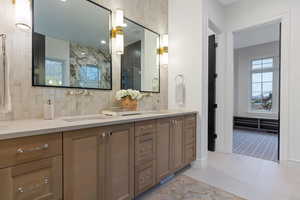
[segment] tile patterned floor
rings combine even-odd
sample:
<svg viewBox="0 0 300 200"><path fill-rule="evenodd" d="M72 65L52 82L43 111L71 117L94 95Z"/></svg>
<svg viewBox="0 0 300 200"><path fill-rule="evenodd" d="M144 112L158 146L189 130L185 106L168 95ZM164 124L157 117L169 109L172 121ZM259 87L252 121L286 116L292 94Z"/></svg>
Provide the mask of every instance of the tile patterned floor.
<svg viewBox="0 0 300 200"><path fill-rule="evenodd" d="M241 198L229 193L196 180L190 177L183 175L178 175L172 180L149 193L146 194L139 198L139 200L245 200Z"/></svg>
<svg viewBox="0 0 300 200"><path fill-rule="evenodd" d="M277 162L278 160L278 135L270 133L254 131L236 129L234 130L233 141L233 153L235 153L254 157Z"/></svg>

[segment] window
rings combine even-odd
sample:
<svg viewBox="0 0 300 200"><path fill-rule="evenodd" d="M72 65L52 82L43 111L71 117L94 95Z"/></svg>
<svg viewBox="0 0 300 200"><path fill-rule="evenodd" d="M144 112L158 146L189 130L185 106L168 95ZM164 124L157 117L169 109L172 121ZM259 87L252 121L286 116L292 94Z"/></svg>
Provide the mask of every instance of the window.
<svg viewBox="0 0 300 200"><path fill-rule="evenodd" d="M92 65L88 65L84 66L81 66L80 69L80 79L79 84L81 87L92 88L99 88L100 86L100 82L101 72L99 68L99 67Z"/></svg>
<svg viewBox="0 0 300 200"><path fill-rule="evenodd" d="M46 59L45 72L45 80L47 85L56 86L61 86L63 83L63 76L64 62L62 61L50 59Z"/></svg>
<svg viewBox="0 0 300 200"><path fill-rule="evenodd" d="M274 66L274 62L273 58L267 58L265 59L261 59L253 60L251 64L251 89L252 87L251 94L251 109L252 111L263 112L270 112L272 111L273 101L273 86Z"/></svg>

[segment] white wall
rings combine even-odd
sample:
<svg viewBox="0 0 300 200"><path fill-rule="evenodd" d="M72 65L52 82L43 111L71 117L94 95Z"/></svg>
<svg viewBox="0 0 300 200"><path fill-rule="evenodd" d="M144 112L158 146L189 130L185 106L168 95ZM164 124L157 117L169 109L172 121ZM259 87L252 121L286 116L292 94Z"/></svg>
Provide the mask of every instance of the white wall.
<svg viewBox="0 0 300 200"><path fill-rule="evenodd" d="M208 27L217 34L217 40L219 44L217 51L217 71L220 76L217 81L217 90L224 90L224 77L222 77L225 64L226 37L225 26L225 13L220 3L216 0L192 0L187 3L181 0L169 0L169 87L169 108L179 108L175 101L175 77L179 74L185 75L186 89L186 103L185 108L187 108L199 111L200 121L198 121L197 154L197 159L205 159L207 155L207 120L208 86ZM221 151L223 149L224 133L221 129L223 121L223 112L217 113L217 131L218 135L217 144L217 150ZM222 97L217 95L217 102L221 111L224 107Z"/></svg>
<svg viewBox="0 0 300 200"><path fill-rule="evenodd" d="M281 130L286 130L281 133L281 159L284 160L300 161L300 144L299 146L300 136L298 133L300 129L300 119L299 115L300 111L300 106L299 102L300 98L300 86L299 82L300 72L299 63L300 41L300 0L244 0L227 7L226 12L227 25L228 31L238 30L281 17L283 19L282 32L283 41L282 50L282 64L283 62L281 73L282 78L281 93ZM233 95L228 91L225 97L227 107L233 110L233 106L230 102L230 99L233 99ZM232 68L233 62L229 61L227 67L229 70L227 74L233 74ZM226 88L233 88L233 80L228 80ZM233 52L228 51L228 58L233 58ZM228 35L228 41L232 41L232 36ZM228 43L228 48L229 50L232 44ZM230 109L226 114L230 117Z"/></svg>
<svg viewBox="0 0 300 200"><path fill-rule="evenodd" d="M235 89L234 93L235 97L234 106L234 115L240 117L268 118L269 119L278 119L278 105L279 71L279 42L273 42L249 47L236 49L234 53L235 58L235 64L234 68L235 74L234 78L235 82ZM273 91L273 108L271 113L255 112L251 112L250 108L251 88L250 86L251 82L251 61L255 59L267 58L272 56L274 59L274 66Z"/></svg>
<svg viewBox="0 0 300 200"><path fill-rule="evenodd" d="M169 0L169 63L168 68L169 86L169 108L179 108L175 101L175 77L179 74L183 74L185 79L186 87L186 103L185 108L196 110L202 113L202 71L203 61L202 56L203 34L203 11L202 13L203 4L203 0L191 0L188 2L180 0ZM207 138L198 128L197 133L197 158L201 159L206 157L207 145ZM200 121L198 121L198 125L200 125ZM201 120L204 116L201 116Z"/></svg>
<svg viewBox="0 0 300 200"><path fill-rule="evenodd" d="M228 153L232 147L232 137L226 135L232 131L233 101L234 97L233 90L234 86L233 77L234 72L233 67L233 51L233 36L228 33L234 30L239 30L277 18L283 17L283 48L282 63L286 63L282 68L282 84L281 93L283 102L281 102L282 116L281 122L286 131L282 133L281 144L288 144L281 147L281 160L287 160L300 161L300 134L297 133L300 128L300 119L298 115L300 112L300 104L298 103L300 98L300 85L298 82L300 75L300 69L298 66L298 60L300 49L300 0L243 0L231 5L226 8L227 32L226 39L232 43L226 43L226 58L232 58L232 60L224 64L224 91L222 94L224 104L223 113L224 122L222 128L224 136L224 148ZM175 101L175 86L174 79L177 74L181 73L185 75L187 92L186 107L198 110L201 114L201 136L198 129L198 158L203 158L207 145L207 133L205 129L207 121L204 120L206 107L205 100L207 97L205 81L203 80L207 72L203 66L207 66L207 52L203 47L207 47L208 7L205 0L192 0L188 2L177 0L169 0L169 24L170 46L169 75L169 108L177 108ZM227 75L231 73L231 77Z"/></svg>
<svg viewBox="0 0 300 200"><path fill-rule="evenodd" d="M208 14L207 12L209 22L208 23L208 28L215 33L216 37L216 41L218 44L216 51L216 72L218 76L216 80L216 102L218 105L216 112L216 133L218 136L216 140L216 151L220 152L224 152L224 144L225 136L223 128L224 118L223 114L224 112L224 103L222 93L225 90L224 85L224 73L225 67L224 63L226 63L226 29L225 10L223 6L216 0L208 0L207 4L208 8Z"/></svg>

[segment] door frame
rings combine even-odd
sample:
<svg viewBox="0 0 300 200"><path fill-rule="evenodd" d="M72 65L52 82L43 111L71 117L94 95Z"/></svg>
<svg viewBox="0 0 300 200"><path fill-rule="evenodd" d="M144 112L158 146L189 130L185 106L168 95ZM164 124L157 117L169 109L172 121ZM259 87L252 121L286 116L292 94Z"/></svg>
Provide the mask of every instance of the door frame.
<svg viewBox="0 0 300 200"><path fill-rule="evenodd" d="M225 151L232 154L233 142L233 127L234 105L234 38L234 33L248 28L270 23L276 21L281 22L281 48L280 52L281 56L280 67L280 106L280 132L285 134L280 134L279 139L280 143L277 147L281 150L279 154L280 160L278 161L288 161L288 147L289 125L289 103L290 99L289 82L289 57L290 37L289 33L290 27L290 22L289 11L280 15L259 21L255 23L249 24L231 29L227 34L227 68L225 71L225 84L228 89L225 94L223 93L225 102L224 113L224 118L225 122L223 128L225 136L224 147Z"/></svg>

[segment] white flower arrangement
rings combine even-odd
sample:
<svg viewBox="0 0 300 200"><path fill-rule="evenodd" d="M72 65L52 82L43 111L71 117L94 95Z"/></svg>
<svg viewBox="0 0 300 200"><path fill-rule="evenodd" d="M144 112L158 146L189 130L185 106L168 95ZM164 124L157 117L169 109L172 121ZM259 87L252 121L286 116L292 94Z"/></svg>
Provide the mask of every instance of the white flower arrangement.
<svg viewBox="0 0 300 200"><path fill-rule="evenodd" d="M119 90L116 94L116 98L119 102L122 98L124 98L129 96L132 100L140 100L143 96L140 92L136 90L129 89L127 90Z"/></svg>

